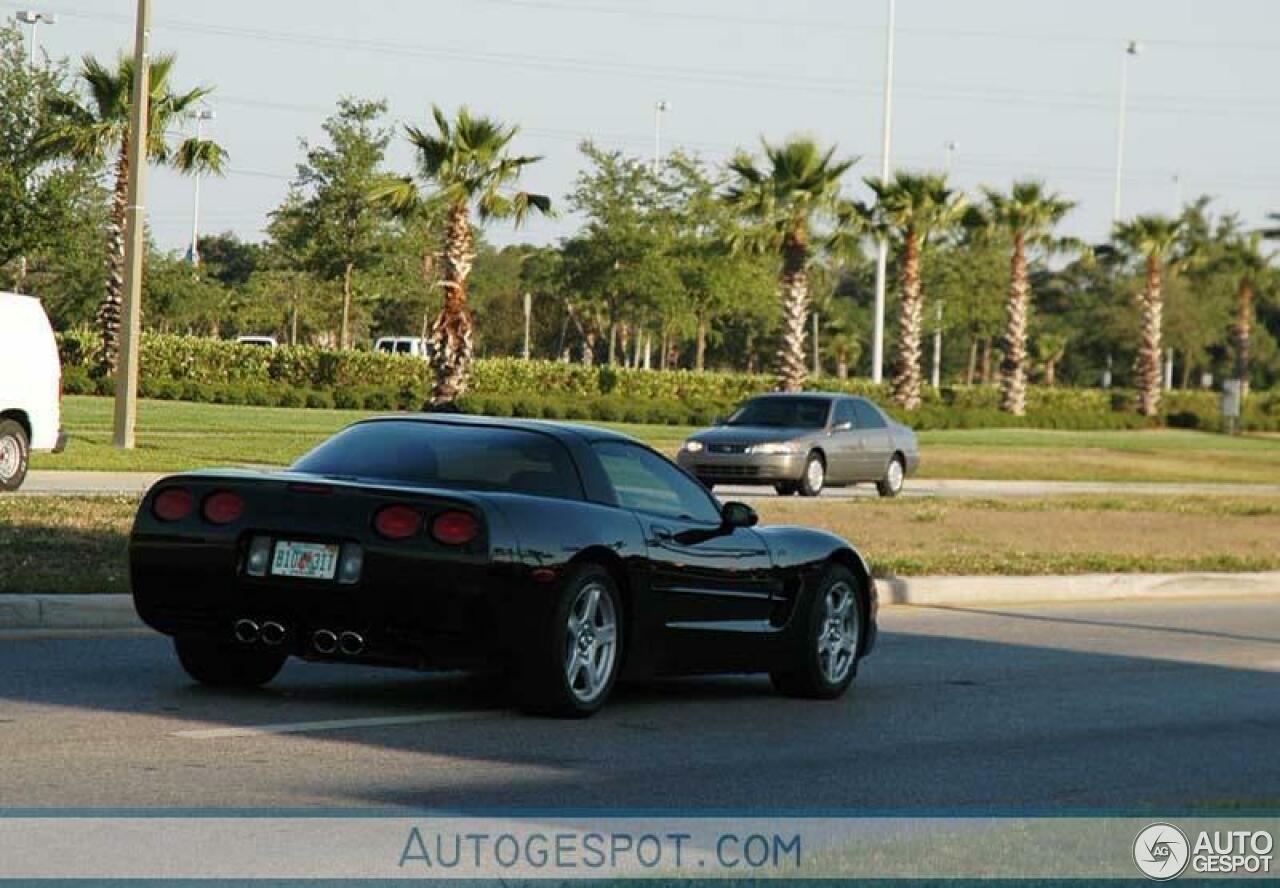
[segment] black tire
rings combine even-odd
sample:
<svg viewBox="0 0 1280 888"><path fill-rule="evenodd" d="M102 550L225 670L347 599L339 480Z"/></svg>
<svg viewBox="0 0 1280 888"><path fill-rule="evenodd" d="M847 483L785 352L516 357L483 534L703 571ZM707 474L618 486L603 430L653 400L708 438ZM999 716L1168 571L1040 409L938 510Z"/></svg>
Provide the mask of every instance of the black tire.
<svg viewBox="0 0 1280 888"><path fill-rule="evenodd" d="M804 472L798 484L798 491L801 496L808 497L815 497L819 495L825 485L825 474L826 468L825 461L819 452L811 452L807 458ZM815 461L821 468L821 472L817 476L815 484L813 468Z"/></svg>
<svg viewBox="0 0 1280 888"><path fill-rule="evenodd" d="M279 673L287 658L287 654L253 649L206 639L175 637L174 644L179 662L190 677L202 684L215 687L248 688L259 687L269 682Z"/></svg>
<svg viewBox="0 0 1280 888"><path fill-rule="evenodd" d="M877 482L877 491L881 497L890 498L898 496L902 491L905 481L905 465L901 455L895 454L890 461L885 477Z"/></svg>
<svg viewBox="0 0 1280 888"><path fill-rule="evenodd" d="M16 421L6 419L0 421L0 491L13 491L21 487L27 474L29 462L29 440L24 428Z"/></svg>
<svg viewBox="0 0 1280 888"><path fill-rule="evenodd" d="M699 477L698 480L701 485L709 492L713 492L715 487L715 482Z"/></svg>
<svg viewBox="0 0 1280 888"><path fill-rule="evenodd" d="M774 488L777 494L781 496L793 496L798 492L799 486L797 482L791 481L776 482Z"/></svg>
<svg viewBox="0 0 1280 888"><path fill-rule="evenodd" d="M770 675L775 688L784 695L810 699L836 699L844 694L856 675L863 632L863 620L865 616L865 594L854 574L845 566L834 564L828 568L820 582L804 606L805 610L795 618L800 620L789 656L791 662L773 670ZM833 681L824 668L819 648L819 639L830 631L825 604L833 589L841 585L848 590L853 617L852 629L841 634L854 640L845 671Z"/></svg>
<svg viewBox="0 0 1280 888"><path fill-rule="evenodd" d="M624 652L625 625L621 596L610 573L598 564L587 563L578 566L568 575L555 595L545 620L536 629L515 686L519 705L525 712L564 718L582 718L592 715L604 705L611 693L619 672ZM591 647L587 657L588 664L598 656L608 659L604 675L590 681L579 669L570 674L573 653L569 646L585 644L581 634L576 642L571 638L569 623L571 611L580 617L585 613L581 608L584 596L589 599L592 588L600 592L598 610L592 617L591 639L611 616L613 628L612 655L606 655L601 647Z"/></svg>

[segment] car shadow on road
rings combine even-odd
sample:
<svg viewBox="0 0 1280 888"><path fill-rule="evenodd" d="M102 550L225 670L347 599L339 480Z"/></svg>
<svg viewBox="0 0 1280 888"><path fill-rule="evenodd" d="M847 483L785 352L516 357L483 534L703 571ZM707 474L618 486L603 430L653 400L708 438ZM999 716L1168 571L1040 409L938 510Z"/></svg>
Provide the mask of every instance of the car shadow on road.
<svg viewBox="0 0 1280 888"><path fill-rule="evenodd" d="M247 693L196 687L181 672L162 638L34 639L0 644L0 733L10 731L12 765L0 764L7 805L77 804L80 781L115 780L106 791L116 805L199 805L213 783L244 788L217 794L218 805L279 806L320 798L333 805L457 809L504 807L655 808L724 807L894 809L1048 806L1087 807L1256 798L1280 784L1275 744L1280 736L1280 687L1273 666L1246 667L1197 660L1194 636L1159 655L1070 650L1072 622L1046 629L1021 621L1021 642L887 630L849 695L838 701L794 700L775 695L766 676L695 677L626 684L594 719L570 721L524 717L513 710L500 682L489 676L435 675L291 662L270 687ZM37 789L40 750L22 748L23 726L57 719L59 743L82 742L87 755L56 758L69 786L54 798ZM431 715L431 722L350 726L310 733L192 739L190 730L417 715ZM101 745L116 735L132 738L118 769L96 770ZM144 764L152 776L150 788L135 777Z"/></svg>

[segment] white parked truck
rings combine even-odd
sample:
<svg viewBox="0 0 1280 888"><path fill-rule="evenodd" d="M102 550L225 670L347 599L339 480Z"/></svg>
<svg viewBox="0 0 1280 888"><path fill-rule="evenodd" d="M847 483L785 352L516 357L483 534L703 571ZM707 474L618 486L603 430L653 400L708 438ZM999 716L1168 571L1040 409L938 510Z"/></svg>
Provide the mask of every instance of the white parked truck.
<svg viewBox="0 0 1280 888"><path fill-rule="evenodd" d="M66 444L61 424L61 364L52 328L40 302L31 296L0 292L0 491L17 490L26 477L30 454L33 450L60 452Z"/></svg>

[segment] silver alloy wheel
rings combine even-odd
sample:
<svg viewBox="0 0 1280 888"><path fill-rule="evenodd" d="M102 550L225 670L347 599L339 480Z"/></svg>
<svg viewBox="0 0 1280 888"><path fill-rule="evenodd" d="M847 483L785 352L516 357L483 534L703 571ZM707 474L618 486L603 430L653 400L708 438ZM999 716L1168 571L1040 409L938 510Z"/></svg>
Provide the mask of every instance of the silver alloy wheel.
<svg viewBox="0 0 1280 888"><path fill-rule="evenodd" d="M0 438L0 482L6 482L16 476L21 465L22 453L18 440L10 436Z"/></svg>
<svg viewBox="0 0 1280 888"><path fill-rule="evenodd" d="M604 691L612 674L617 648L617 618L612 599L599 582L590 582L581 589L568 612L565 655L565 675L570 692L580 703L590 703Z"/></svg>
<svg viewBox="0 0 1280 888"><path fill-rule="evenodd" d="M855 594L848 583L838 580L826 590L822 604L822 621L818 632L817 647L819 666L825 681L833 685L839 684L846 678L856 658L859 632L859 617Z"/></svg>
<svg viewBox="0 0 1280 888"><path fill-rule="evenodd" d="M891 491L896 492L900 491L904 482L904 471L901 461L896 457L891 460L888 468L886 478L887 483Z"/></svg>
<svg viewBox="0 0 1280 888"><path fill-rule="evenodd" d="M811 458L806 468L806 480L810 489L816 492L820 491L823 486L825 478L825 470L821 459L815 458Z"/></svg>

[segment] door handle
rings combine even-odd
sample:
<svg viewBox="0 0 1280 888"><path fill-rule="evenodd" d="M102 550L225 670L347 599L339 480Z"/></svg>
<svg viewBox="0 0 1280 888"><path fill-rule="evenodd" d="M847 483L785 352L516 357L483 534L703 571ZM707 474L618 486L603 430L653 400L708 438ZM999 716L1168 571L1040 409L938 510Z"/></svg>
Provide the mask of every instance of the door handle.
<svg viewBox="0 0 1280 888"><path fill-rule="evenodd" d="M655 525L650 527L654 538L658 542L671 542L674 538L672 531L665 527Z"/></svg>

